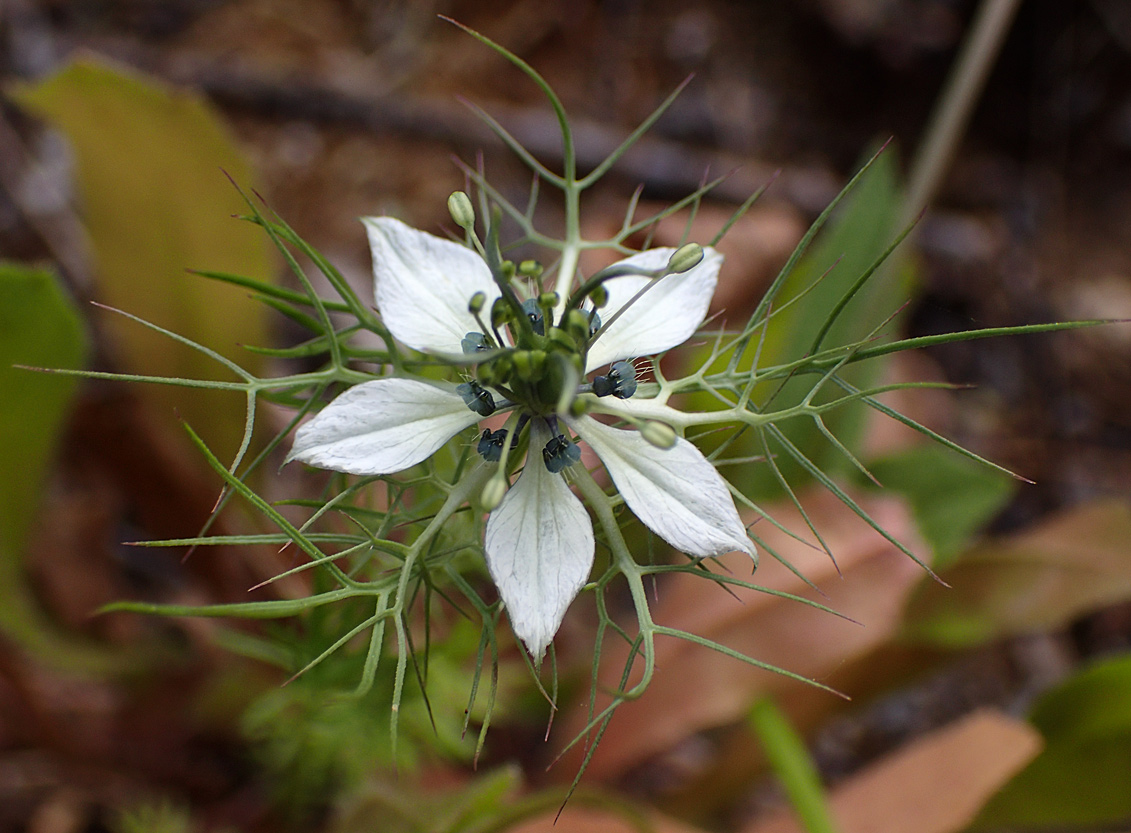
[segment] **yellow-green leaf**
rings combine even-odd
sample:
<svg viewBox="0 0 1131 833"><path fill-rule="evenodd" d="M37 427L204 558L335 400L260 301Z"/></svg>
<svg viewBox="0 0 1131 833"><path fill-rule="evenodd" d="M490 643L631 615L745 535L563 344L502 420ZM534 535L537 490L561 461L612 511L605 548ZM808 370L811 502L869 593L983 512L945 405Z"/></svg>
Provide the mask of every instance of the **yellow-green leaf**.
<svg viewBox="0 0 1131 833"><path fill-rule="evenodd" d="M265 343L265 310L240 288L213 282L185 273L190 268L229 272L268 281L271 268L267 237L250 224L232 218L247 208L225 174L244 186L251 182L249 165L208 103L197 94L174 89L133 72L91 58L74 62L34 85L20 85L8 91L17 103L64 132L73 147L83 217L95 256L99 300L198 342L255 370L256 359L237 345ZM204 355L125 318L108 313L106 322L121 371L133 373L192 378L231 378L229 372ZM146 387L168 414L179 413L223 456L234 452L244 423L244 399L237 395L163 386Z"/></svg>

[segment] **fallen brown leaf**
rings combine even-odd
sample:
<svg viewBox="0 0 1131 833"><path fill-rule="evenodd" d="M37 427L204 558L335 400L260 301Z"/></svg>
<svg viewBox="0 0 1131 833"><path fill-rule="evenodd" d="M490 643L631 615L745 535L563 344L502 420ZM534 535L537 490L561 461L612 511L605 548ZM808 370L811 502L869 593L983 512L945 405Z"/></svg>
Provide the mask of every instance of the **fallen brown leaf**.
<svg viewBox="0 0 1131 833"><path fill-rule="evenodd" d="M849 679L849 666L889 641L900 622L904 600L924 570L878 534L833 496L821 491L803 499L812 520L837 559L840 572L825 553L794 540L763 521L756 532L828 595L823 598L765 552L755 579L767 587L811 598L855 620L851 621L792 600L735 588L736 599L710 581L681 573L659 584L653 610L655 621L712 639L758 660L819 681L834 688ZM612 779L699 731L740 721L754 697L771 692L802 724L841 701L832 693L750 665L688 642L668 638L657 641L657 674L641 699L621 705L589 764L588 778ZM880 525L902 541L913 540L912 525L902 504L894 500L866 498L860 502ZM627 653L620 644L609 644L602 659L602 684L612 690L619 679ZM562 737L570 738L585 727L587 703L580 703L562 719ZM804 530L806 524L792 507L775 507L772 514L790 530ZM750 563L739 553L721 559L723 567L746 579ZM568 765L556 768L563 775L572 771Z"/></svg>
<svg viewBox="0 0 1131 833"><path fill-rule="evenodd" d="M964 828L988 799L1040 752L1041 736L1032 726L993 710L979 710L946 727L926 735L847 780L830 795L830 808L841 833L953 833ZM802 833L803 829L792 816L784 814L743 829L742 833Z"/></svg>
<svg viewBox="0 0 1131 833"><path fill-rule="evenodd" d="M1131 503L1116 499L1089 503L1061 513L1021 533L983 542L943 574L950 587L925 582L909 600L906 629L910 637L951 648L980 644L995 638L1057 627L1084 613L1131 598Z"/></svg>

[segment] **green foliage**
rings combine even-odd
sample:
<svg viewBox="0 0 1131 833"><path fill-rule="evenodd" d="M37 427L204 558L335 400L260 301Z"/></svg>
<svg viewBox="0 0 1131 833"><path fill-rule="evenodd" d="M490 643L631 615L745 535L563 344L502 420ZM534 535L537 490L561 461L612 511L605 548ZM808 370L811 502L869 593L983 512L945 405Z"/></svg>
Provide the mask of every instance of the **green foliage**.
<svg viewBox="0 0 1131 833"><path fill-rule="evenodd" d="M801 737L790 723L788 718L770 697L764 697L753 703L748 718L748 724L757 736L771 767L785 789L794 810L808 833L835 833L836 827L827 805L819 773Z"/></svg>
<svg viewBox="0 0 1131 833"><path fill-rule="evenodd" d="M7 474L0 481L0 544L15 557L22 552L49 466L77 380L72 377L32 372L26 367L80 368L87 350L86 336L79 315L51 272L0 262L0 390L4 391L0 401L0 469Z"/></svg>
<svg viewBox="0 0 1131 833"><path fill-rule="evenodd" d="M258 648L255 655L280 661L298 679L253 707L247 725L294 800L307 805L338 783L354 781L377 762L414 757L396 739L420 737L425 714L433 746L462 758L473 751L458 743L449 716L463 712L480 727L473 753L478 754L500 699L500 602L483 581L483 489L493 470L475 463L471 431L422 463L397 474L358 478L333 474L318 499L299 501L285 514L251 485L252 477L296 424L337 390L385 375L451 379L471 372L475 357L422 355L399 346L367 299L363 302L329 261L255 200L246 199L247 220L261 228L292 272L301 290L280 289L246 271L208 271L200 274L246 292L310 332L303 343L258 352L322 363L314 370L270 377L236 363L209 345L133 316L135 324L195 350L192 368L170 378L171 371L85 375L170 384L195 401L202 391L240 393L246 405L243 439L234 457L219 453L191 427L188 434L226 489L222 503L236 499L259 516L268 532L239 536L204 536L156 544L194 547L243 542L292 546L298 565L283 575L311 574L309 596L198 607L120 604L113 608L163 614L275 619L298 616L301 639ZM1050 324L907 339L881 338L888 318L902 302L907 283L884 262L900 240L890 235L897 198L893 159L875 156L819 217L749 320L737 330L713 332L698 366L670 380L653 361L654 381L640 383L639 394L674 434L728 431L712 456L717 467L735 474L730 485L735 503L777 525L754 499L766 481L793 497L792 482L818 482L907 555L916 557L870 517L834 477L846 463L863 469L850 447L859 412L869 407L972 459L980 459L881 403L879 395L916 384L877 385L874 381L889 353L958 340L1068 328L1080 324ZM591 511L602 559L589 587L597 609L588 725L572 742L593 749L617 706L645 692L656 670L656 640L666 636L687 641L749 665L804 679L697 634L653 621L646 583L664 572L686 572L727 587L774 592L716 569L710 558L669 563L628 545L622 497L577 465L570 480ZM607 159L583 177L577 171L571 128L561 103L535 70L494 43L472 33L528 75L546 96L561 125L564 159L560 174L535 159L487 115L487 122L530 169L535 179L527 206L516 206L490 185L481 169L465 169L476 192L482 239L468 226L464 242L495 266L496 282L513 294L500 254L528 244L547 252L547 284L562 302L573 295L581 253L591 248L630 253L629 241L685 208L693 212L717 180L649 218L636 219L633 200L619 229L603 240L582 237L581 197L673 101L671 96ZM295 409L293 419L256 452L251 442L257 404L263 399ZM600 692L597 674L608 640L628 646L619 688ZM536 209L543 188L562 199L562 233L544 232ZM536 688L554 705L560 685L553 653L544 667L535 667L523 653ZM625 586L636 617L635 629L610 612L609 595L625 599ZM828 242L807 251L838 205L844 209ZM332 289L324 298L299 263L303 255ZM441 603L472 624L462 631L435 613ZM497 239L502 215L519 233L500 250ZM213 362L224 367L236 381L206 379ZM675 409L667 401L700 396L701 408ZM765 454L762 466L750 466L752 456ZM810 600L774 593L825 610Z"/></svg>
<svg viewBox="0 0 1131 833"><path fill-rule="evenodd" d="M501 819L522 819L533 814L530 801L514 798L520 787L521 777L516 768L506 768L479 775L462 787L428 791L406 785L402 782L393 783L374 778L338 813L328 833L371 833L374 829L374 819L381 819L380 833L485 833L502 830ZM537 810L544 809L544 802L536 805Z"/></svg>
<svg viewBox="0 0 1131 833"><path fill-rule="evenodd" d="M898 179L897 154L887 149L868 164L864 173L826 224L822 234L785 275L758 339L758 370L802 360L823 346L850 344L869 337L908 301L912 281L905 258L891 258L862 286L857 282L884 254L891 243L902 195ZM788 442L823 471L836 474L852 462L827 438L813 418L784 420L776 426L782 437L769 441L770 452L778 455L777 467L782 478L797 488L810 476L793 454L781 454L781 444ZM755 387L750 397L760 411L781 412L806 400L813 392L813 377L799 374L783 379L769 379ZM859 402L838 409L825 417L825 426L846 447L855 451L868 407ZM770 466L749 466L735 479L755 500L782 496L781 478ZM845 367L841 372L843 380L858 388L870 388L883 373L883 361ZM816 402L829 402L831 390L818 397ZM756 454L766 450L753 444L747 453Z"/></svg>
<svg viewBox="0 0 1131 833"><path fill-rule="evenodd" d="M99 646L88 644L62 632L39 608L23 568L28 536L77 381L71 376L34 372L27 367L79 368L83 363L88 342L77 312L52 272L0 262L0 392L0 471L5 475L0 480L0 628L42 660L72 671L103 674L118 666L117 660Z"/></svg>
<svg viewBox="0 0 1131 833"><path fill-rule="evenodd" d="M903 495L910 505L920 532L933 550L932 566L938 571L952 564L976 533L1006 506L1016 490L1016 481L1003 472L985 466L937 445L921 445L867 463L868 469L886 490Z"/></svg>
<svg viewBox="0 0 1131 833"><path fill-rule="evenodd" d="M1041 754L986 805L970 829L974 830L1044 831L1054 829L1096 829L1126 821L1131 815L1131 683L1131 655L1123 655L1089 666L1038 699L1029 718L1041 732L1047 744Z"/></svg>
<svg viewBox="0 0 1131 833"><path fill-rule="evenodd" d="M243 183L251 180L250 168L210 106L198 95L168 88L134 72L92 58L74 61L40 82L12 87L8 93L18 104L66 133L74 151L83 218L96 262L99 300L196 340L226 356L235 356L237 343L266 344L266 309L240 289L191 278L184 271L193 267L232 272L265 282L273 269L265 239L231 218L242 204L224 173ZM120 366L128 373L202 379L213 369L199 353L173 344L159 334L115 315L106 320ZM231 394L163 386L145 389L170 415L175 410L226 457L234 453L243 423L243 399ZM250 370L259 367L258 357L245 354L241 359Z"/></svg>
<svg viewBox="0 0 1131 833"><path fill-rule="evenodd" d="M191 833L193 828L190 815L187 810L178 807L168 801L156 801L138 805L121 813L113 822L112 829L115 833Z"/></svg>
<svg viewBox="0 0 1131 833"><path fill-rule="evenodd" d="M411 681L401 692L398 744L393 743L388 713L396 682L394 665L380 666L368 691L351 691L364 671L365 643L341 647L332 663L309 664L360 618L357 601L312 612L299 628L274 627L270 631L270 654L292 673L309 668L282 686L267 691L250 705L243 718L243 729L276 792L276 803L298 816L332 804L339 796L352 794L374 770L393 767L403 771L437 758L469 761L476 748L464 735L464 710L467 699L466 683L475 657L479 628L464 619L448 624L443 637L413 653ZM477 709L472 719L482 720L482 709Z"/></svg>

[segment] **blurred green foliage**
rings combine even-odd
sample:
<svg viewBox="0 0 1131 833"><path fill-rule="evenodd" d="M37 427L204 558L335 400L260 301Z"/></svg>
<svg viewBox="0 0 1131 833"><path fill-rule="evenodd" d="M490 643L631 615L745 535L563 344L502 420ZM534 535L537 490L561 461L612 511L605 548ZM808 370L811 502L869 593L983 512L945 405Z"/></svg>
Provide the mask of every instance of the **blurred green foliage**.
<svg viewBox="0 0 1131 833"><path fill-rule="evenodd" d="M902 196L898 173L898 154L889 148L877 156L786 279L773 305L771 320L757 335L758 369L792 362L814 353L814 349L854 343L867 337L907 302L913 281L908 260L898 255L889 258L861 287L854 286L892 243ZM776 425L782 435L823 472L834 476L852 463L828 441L811 418L794 418ZM766 380L756 387L751 399L763 411L780 411L802 402L812 391L816 376L801 373L784 380ZM857 447L869 408L860 401L840 407L823 418L830 432L852 451ZM731 475L736 485L757 500L779 497L783 488L772 466L745 466ZM869 388L881 377L886 361L874 360L840 368L837 375L858 388ZM781 476L796 490L810 478L803 467L774 440L769 447ZM814 401L820 403L845 394L837 385L828 385ZM694 403L708 410L712 406L709 394ZM761 454L766 451L755 441L746 453ZM848 295L852 298L838 309Z"/></svg>
<svg viewBox="0 0 1131 833"><path fill-rule="evenodd" d="M1131 819L1131 655L1123 655L1094 664L1079 672L1038 699L1029 717L1047 743L1041 754L988 803L972 826L973 830L1041 831L1075 829L1098 829Z"/></svg>
<svg viewBox="0 0 1131 833"><path fill-rule="evenodd" d="M25 367L77 369L82 366L87 350L87 339L80 317L52 272L8 263L0 263L0 392L0 437L0 469L6 474L0 481L0 544L9 554L22 552L41 491L77 381L74 377L31 371Z"/></svg>
<svg viewBox="0 0 1131 833"><path fill-rule="evenodd" d="M212 107L199 95L169 88L136 72L88 57L71 63L39 83L14 85L6 92L21 106L65 133L74 152L83 219L96 261L97 297L105 303L234 358L253 372L260 364L259 357L236 349L237 343L266 344L268 309L241 289L186 274L188 268L228 271L269 282L272 269L268 240L253 227L231 217L246 210L242 199L225 174L241 185L253 181L250 167ZM105 323L120 370L128 373L183 378L216 378L216 362L163 334L123 317L107 314ZM240 395L162 385L144 389L170 416L174 410L200 433L222 458L229 459L239 445L245 418L245 401Z"/></svg>
<svg viewBox="0 0 1131 833"><path fill-rule="evenodd" d="M868 468L885 490L902 495L909 503L919 531L933 551L932 565L937 571L952 564L977 532L1006 506L1016 491L1016 482L1010 476L940 446L932 444L912 447L868 462Z"/></svg>
<svg viewBox="0 0 1131 833"><path fill-rule="evenodd" d="M26 368L80 368L87 351L87 337L78 314L53 272L0 262L0 438L0 555L0 630L44 661L69 670L102 674L117 664L107 651L61 631L39 607L24 569L25 550L77 381L74 377L34 371Z"/></svg>

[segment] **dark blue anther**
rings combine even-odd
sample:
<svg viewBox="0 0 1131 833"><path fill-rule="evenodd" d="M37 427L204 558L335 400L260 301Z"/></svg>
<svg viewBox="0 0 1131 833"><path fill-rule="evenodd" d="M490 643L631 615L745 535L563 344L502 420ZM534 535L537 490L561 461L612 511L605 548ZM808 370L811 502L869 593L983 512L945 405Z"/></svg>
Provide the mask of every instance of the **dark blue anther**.
<svg viewBox="0 0 1131 833"><path fill-rule="evenodd" d="M600 329L602 325L600 315L593 309L589 314L589 335L591 339Z"/></svg>
<svg viewBox="0 0 1131 833"><path fill-rule="evenodd" d="M538 335L545 335L544 317L542 310L538 303L537 299L528 299L522 303L522 309L528 318L532 326L534 332Z"/></svg>
<svg viewBox="0 0 1131 833"><path fill-rule="evenodd" d="M491 349L484 334L477 332L468 332L461 341L461 346L464 353L470 354Z"/></svg>
<svg viewBox="0 0 1131 833"><path fill-rule="evenodd" d="M620 361L613 364L608 375L595 377L592 385L594 393L599 397L611 395L621 399L626 399L632 396L637 390L636 371L632 364L626 361Z"/></svg>
<svg viewBox="0 0 1131 833"><path fill-rule="evenodd" d="M543 450L543 458L547 469L552 473L560 473L564 468L578 462L581 456L580 448L575 444L571 442L563 435L559 434L553 437L546 445Z"/></svg>
<svg viewBox="0 0 1131 833"><path fill-rule="evenodd" d="M496 406L492 394L475 381L471 381L457 386L456 390L470 409L481 416L488 416L495 412Z"/></svg>
<svg viewBox="0 0 1131 833"><path fill-rule="evenodd" d="M477 447L478 453L488 462L498 462L501 458L503 447L507 436L507 432L504 428L493 431L489 429L484 429L483 433L479 440Z"/></svg>

